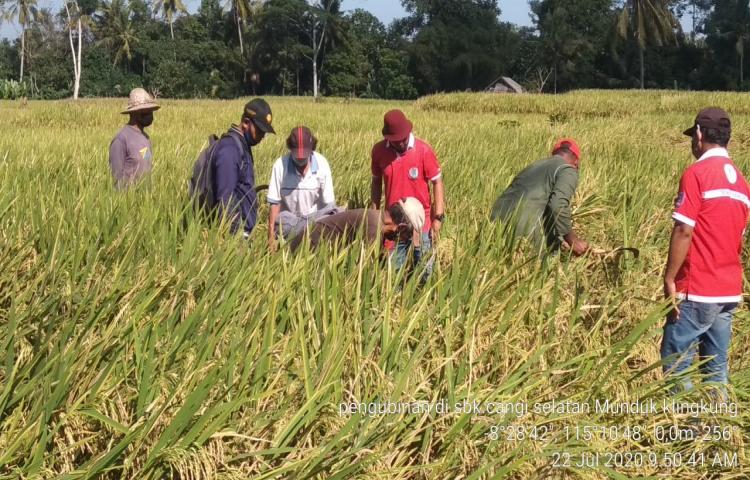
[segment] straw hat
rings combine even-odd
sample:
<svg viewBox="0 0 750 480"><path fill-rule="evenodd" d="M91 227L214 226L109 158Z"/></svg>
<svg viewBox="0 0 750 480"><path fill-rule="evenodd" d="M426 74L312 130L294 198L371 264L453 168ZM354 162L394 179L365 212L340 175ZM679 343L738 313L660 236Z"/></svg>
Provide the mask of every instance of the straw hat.
<svg viewBox="0 0 750 480"><path fill-rule="evenodd" d="M421 202L417 199L413 197L407 197L407 198L398 202L401 207L406 218L414 230L421 232L425 222L425 211Z"/></svg>
<svg viewBox="0 0 750 480"><path fill-rule="evenodd" d="M127 114L139 111L153 111L157 110L161 107L156 103L154 98L143 88L135 88L130 92L127 107L128 108L120 113Z"/></svg>

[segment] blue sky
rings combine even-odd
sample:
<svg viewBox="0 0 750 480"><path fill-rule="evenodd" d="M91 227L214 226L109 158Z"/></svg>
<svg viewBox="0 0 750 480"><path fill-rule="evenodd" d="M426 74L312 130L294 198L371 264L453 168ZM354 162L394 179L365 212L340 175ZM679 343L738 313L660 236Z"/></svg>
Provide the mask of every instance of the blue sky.
<svg viewBox="0 0 750 480"><path fill-rule="evenodd" d="M403 17L405 13L399 0L343 0L343 7L346 11L361 8L371 11L387 25L395 18ZM531 25L528 2L524 0L499 0L499 5L502 11L501 19L520 25ZM4 23L0 27L0 37L15 38L19 36L20 31L16 25ZM54 5L61 5L60 0L39 0L38 6L50 8ZM200 3L200 0L185 0L186 4L191 11L195 11Z"/></svg>
<svg viewBox="0 0 750 480"><path fill-rule="evenodd" d="M404 16L404 11L399 0L344 0L343 5L344 9L349 9L362 8L370 11L387 24L393 19ZM531 25L528 2L524 0L499 0L498 3L501 10L501 20L511 22L520 25L528 26Z"/></svg>

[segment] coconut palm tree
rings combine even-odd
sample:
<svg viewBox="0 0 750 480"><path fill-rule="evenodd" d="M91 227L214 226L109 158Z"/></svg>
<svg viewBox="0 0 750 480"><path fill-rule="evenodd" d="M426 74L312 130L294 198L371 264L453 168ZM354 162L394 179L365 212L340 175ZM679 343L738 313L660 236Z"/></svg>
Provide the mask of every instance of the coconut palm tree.
<svg viewBox="0 0 750 480"><path fill-rule="evenodd" d="M617 34L623 38L632 37L636 42L639 53L640 67L640 86L642 90L645 86L645 76L644 53L648 45L661 46L665 44L677 44L677 33L680 29L679 23L670 9L668 0L627 0L617 19Z"/></svg>
<svg viewBox="0 0 750 480"><path fill-rule="evenodd" d="M28 28L37 18L38 13L36 0L8 0L0 4L0 19L5 21L16 22L21 26L21 34L20 38L21 42L20 61L20 82L23 82L24 75L25 53L25 42L26 32Z"/></svg>
<svg viewBox="0 0 750 480"><path fill-rule="evenodd" d="M742 89L744 84L744 48L745 44L750 38L750 0L739 0L737 4L733 32L736 37L735 49L739 58L740 89Z"/></svg>
<svg viewBox="0 0 750 480"><path fill-rule="evenodd" d="M248 18L251 18L257 15L262 8L264 3L264 0L228 0L225 5L225 6L234 16L237 27L238 38L240 47L241 55L245 56L244 54L243 27Z"/></svg>
<svg viewBox="0 0 750 480"><path fill-rule="evenodd" d="M323 52L329 47L343 41L342 30L342 21L341 0L319 0L312 3L309 10L310 18L310 35L312 55L309 57L312 63L313 77L313 94L316 99L318 97L320 85L320 77L319 73L322 73L323 65Z"/></svg>
<svg viewBox="0 0 750 480"><path fill-rule="evenodd" d="M99 42L113 52L113 64L116 65L125 59L132 60L133 49L139 42L137 35L137 31L132 21L132 12L125 0L111 0L111 2L104 2L97 19Z"/></svg>
<svg viewBox="0 0 750 480"><path fill-rule="evenodd" d="M162 11L163 16L166 18L170 26L171 39L174 41L174 34L173 23L174 15L179 12L185 13L187 10L182 0L156 0L154 3L154 7L155 11Z"/></svg>

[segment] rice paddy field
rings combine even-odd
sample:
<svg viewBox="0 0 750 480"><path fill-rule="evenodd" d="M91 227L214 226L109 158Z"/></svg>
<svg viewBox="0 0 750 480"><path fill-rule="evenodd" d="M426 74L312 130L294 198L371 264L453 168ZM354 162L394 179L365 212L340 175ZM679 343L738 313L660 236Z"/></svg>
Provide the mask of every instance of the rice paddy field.
<svg viewBox="0 0 750 480"><path fill-rule="evenodd" d="M266 251L266 206L261 207L261 221L248 243L194 217L185 188L192 163L208 137L237 121L245 101L164 101L149 131L154 145L154 171L149 180L125 193L113 190L107 158L108 144L124 120L122 99L63 102L0 102L0 479L450 479L749 478L750 319L744 307L736 314L730 355L731 411L704 411L695 419L690 410L674 408L660 365L659 346L664 315L661 280L671 226L670 215L680 173L691 162L689 139L681 135L702 106L717 105L729 110L734 119L733 159L750 176L750 97L738 94L582 91L558 96L436 95L410 103L269 97L278 133L255 149L257 179L266 184L273 160L284 152L285 135L294 125L306 124L319 136L319 150L331 161L338 203L363 207L369 196L369 150L379 138L384 111L401 107L415 123L415 133L433 146L442 164L448 216L437 248L438 268L424 287L375 261L375 250L361 244L293 255L283 249L273 256ZM640 258L590 256L575 260L529 256L488 218L493 200L523 166L545 156L558 136L576 137L584 151L575 208L576 227L593 246L605 249L628 246L640 248ZM707 388L675 397L679 405L695 406L707 400ZM635 403L657 408L626 412L613 406Z"/></svg>

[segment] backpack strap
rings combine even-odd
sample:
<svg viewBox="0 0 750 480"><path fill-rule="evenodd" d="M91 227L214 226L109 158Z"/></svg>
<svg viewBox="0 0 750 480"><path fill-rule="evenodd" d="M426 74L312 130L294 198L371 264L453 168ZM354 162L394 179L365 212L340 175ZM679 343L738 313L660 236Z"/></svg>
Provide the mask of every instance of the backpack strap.
<svg viewBox="0 0 750 480"><path fill-rule="evenodd" d="M230 131L222 135L222 139L226 137L231 137L234 141L235 144L239 150L241 159L240 168L241 170L244 166L244 162L243 164L246 150L250 156L249 149L244 140L245 139L240 139L238 134L234 134Z"/></svg>

